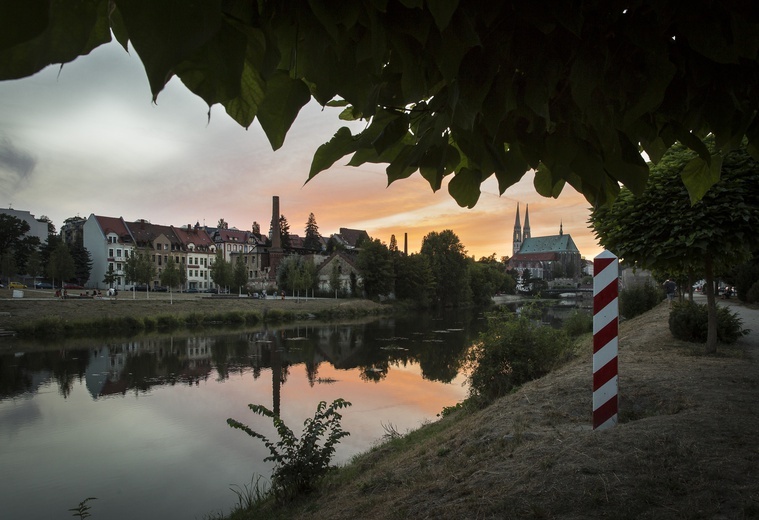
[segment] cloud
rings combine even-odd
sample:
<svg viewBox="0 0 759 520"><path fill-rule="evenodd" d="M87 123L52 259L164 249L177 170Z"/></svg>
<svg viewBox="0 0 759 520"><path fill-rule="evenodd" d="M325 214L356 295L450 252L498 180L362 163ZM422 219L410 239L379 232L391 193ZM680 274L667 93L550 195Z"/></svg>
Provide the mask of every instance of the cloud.
<svg viewBox="0 0 759 520"><path fill-rule="evenodd" d="M8 137L0 137L0 178L5 186L10 186L12 191L18 188L20 184L28 180L35 168L37 163L37 159L29 153L16 147Z"/></svg>

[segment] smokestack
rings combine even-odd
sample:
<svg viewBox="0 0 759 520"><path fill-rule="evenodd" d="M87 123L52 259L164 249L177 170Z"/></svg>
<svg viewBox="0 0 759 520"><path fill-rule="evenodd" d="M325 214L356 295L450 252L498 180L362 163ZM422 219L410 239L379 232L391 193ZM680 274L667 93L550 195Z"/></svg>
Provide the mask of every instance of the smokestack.
<svg viewBox="0 0 759 520"><path fill-rule="evenodd" d="M408 234L406 233L404 233L404 255L408 256Z"/></svg>
<svg viewBox="0 0 759 520"><path fill-rule="evenodd" d="M280 211L279 204L279 196L273 196L272 205L272 219L271 223L272 235L271 239L272 241L272 249L281 249L281 242L279 220Z"/></svg>

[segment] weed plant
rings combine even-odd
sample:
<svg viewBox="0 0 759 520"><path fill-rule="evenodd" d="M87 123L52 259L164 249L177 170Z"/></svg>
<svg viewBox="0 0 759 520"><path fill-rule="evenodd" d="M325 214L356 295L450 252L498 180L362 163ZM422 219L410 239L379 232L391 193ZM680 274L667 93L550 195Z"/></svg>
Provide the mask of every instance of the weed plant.
<svg viewBox="0 0 759 520"><path fill-rule="evenodd" d="M337 411L352 404L342 399L337 399L328 406L324 400L318 404L314 417L305 420L303 432L299 440L294 434L274 412L261 405L250 404L249 408L256 414L271 418L280 440L276 443L241 422L230 418L226 421L231 427L242 430L252 437L263 441L271 455L263 460L275 462L270 492L278 502L286 502L301 494L310 492L331 468L330 463L337 443L344 437L350 434L341 428L342 415ZM318 444L325 437L322 445Z"/></svg>

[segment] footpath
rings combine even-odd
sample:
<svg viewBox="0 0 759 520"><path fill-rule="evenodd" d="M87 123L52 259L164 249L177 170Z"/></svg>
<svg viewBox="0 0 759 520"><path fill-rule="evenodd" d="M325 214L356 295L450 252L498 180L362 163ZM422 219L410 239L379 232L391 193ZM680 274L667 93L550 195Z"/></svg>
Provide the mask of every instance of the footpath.
<svg viewBox="0 0 759 520"><path fill-rule="evenodd" d="M737 343L748 347L748 352L755 360L759 360L759 309L748 307L736 298L726 300L720 299L717 300L718 305L727 307L741 318L743 328L750 330L749 334L741 338ZM701 293L694 294L694 302L702 304L706 304L706 296Z"/></svg>

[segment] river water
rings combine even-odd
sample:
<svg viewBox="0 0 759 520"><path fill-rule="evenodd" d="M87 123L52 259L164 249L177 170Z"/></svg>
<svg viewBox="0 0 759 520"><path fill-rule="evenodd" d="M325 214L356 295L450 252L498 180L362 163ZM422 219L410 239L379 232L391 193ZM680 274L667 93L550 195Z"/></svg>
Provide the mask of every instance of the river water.
<svg viewBox="0 0 759 520"><path fill-rule="evenodd" d="M341 325L321 325L145 337L78 345L69 343L41 352L0 355L0 457L2 518L32 520L71 517L71 509L90 496L91 517L113 520L130 519L201 518L216 511L228 512L237 500L231 489L249 485L254 475L270 476L272 465L262 461L268 454L262 442L226 425L227 417L239 420L272 439L277 438L269 420L253 414L247 406L250 402L273 408L299 437L304 419L312 416L318 402L344 398L353 404L343 411L343 428L351 434L338 444L335 462L343 463L372 446L390 429L403 433L435 418L440 411L466 398L462 357L484 325L483 316L472 313L441 317L412 316Z"/></svg>

